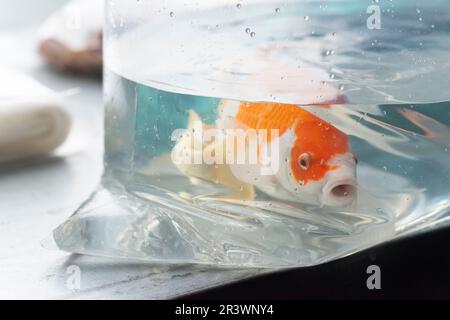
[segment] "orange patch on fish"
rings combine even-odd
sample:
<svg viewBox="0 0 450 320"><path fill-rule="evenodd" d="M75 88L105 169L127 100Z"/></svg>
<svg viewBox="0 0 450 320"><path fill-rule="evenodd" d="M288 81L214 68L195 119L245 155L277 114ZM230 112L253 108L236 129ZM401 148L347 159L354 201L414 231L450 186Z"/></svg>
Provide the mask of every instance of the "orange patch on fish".
<svg viewBox="0 0 450 320"><path fill-rule="evenodd" d="M310 181L317 181L323 178L330 171L335 170L339 167L327 163L337 154L343 154L349 152L349 141L348 136L329 123L296 105L290 104L259 102L241 102L235 118L238 122L249 128L260 130L264 129L269 131L275 129L279 130L280 137L290 129L294 132L296 138L291 149L291 158L289 162L293 177L301 184L306 184ZM307 168L303 167L298 159L305 153L309 154L311 160ZM268 137L268 142L270 142L270 133Z"/></svg>

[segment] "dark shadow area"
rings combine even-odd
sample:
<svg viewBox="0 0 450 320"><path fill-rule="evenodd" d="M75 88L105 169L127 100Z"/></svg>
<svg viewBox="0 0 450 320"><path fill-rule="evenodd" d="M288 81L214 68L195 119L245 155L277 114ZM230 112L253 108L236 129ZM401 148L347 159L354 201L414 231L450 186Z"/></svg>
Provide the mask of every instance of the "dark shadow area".
<svg viewBox="0 0 450 320"><path fill-rule="evenodd" d="M450 242L450 227L431 232L390 242L333 262L313 267L294 269L266 275L214 289L201 292L184 297L188 299L334 299L450 299L450 251L448 250ZM372 274L367 274L367 268L372 265L379 266L381 273L381 290L368 290L367 281Z"/></svg>

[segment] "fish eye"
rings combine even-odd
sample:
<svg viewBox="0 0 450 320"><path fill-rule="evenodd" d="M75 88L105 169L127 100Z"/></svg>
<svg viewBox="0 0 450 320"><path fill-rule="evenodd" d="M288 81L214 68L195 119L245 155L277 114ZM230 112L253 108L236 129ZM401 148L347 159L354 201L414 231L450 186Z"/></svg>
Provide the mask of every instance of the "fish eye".
<svg viewBox="0 0 450 320"><path fill-rule="evenodd" d="M307 170L309 168L311 160L311 155L308 153L304 153L299 156L298 161L299 166L304 170Z"/></svg>

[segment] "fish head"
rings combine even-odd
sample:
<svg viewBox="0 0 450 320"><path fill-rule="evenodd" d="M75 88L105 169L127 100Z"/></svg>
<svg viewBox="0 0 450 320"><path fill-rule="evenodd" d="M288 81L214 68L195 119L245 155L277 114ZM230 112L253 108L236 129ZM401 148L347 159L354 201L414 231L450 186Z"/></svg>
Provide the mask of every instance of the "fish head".
<svg viewBox="0 0 450 320"><path fill-rule="evenodd" d="M288 190L301 201L328 206L346 207L354 203L357 195L356 168L357 160L350 150L348 136L330 124L317 118L300 124L296 130L296 138L288 156Z"/></svg>

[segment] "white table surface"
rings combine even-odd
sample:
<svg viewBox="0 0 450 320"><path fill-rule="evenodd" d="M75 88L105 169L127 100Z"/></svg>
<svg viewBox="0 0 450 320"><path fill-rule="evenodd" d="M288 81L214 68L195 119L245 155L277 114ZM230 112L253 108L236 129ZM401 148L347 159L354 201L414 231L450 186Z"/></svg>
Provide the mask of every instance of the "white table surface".
<svg viewBox="0 0 450 320"><path fill-rule="evenodd" d="M54 227L63 222L91 192L99 181L102 169L103 114L101 96L101 84L99 80L78 78L54 73L44 66L35 52L34 33L39 20L56 7L61 0L36 1L30 0L10 1L0 0L0 63L31 75L40 82L59 92L74 89L75 94L65 99L64 106L73 116L74 127L68 142L61 150L61 156L34 163L0 167L0 299L157 299L172 298L192 292L249 277L261 272L256 270L223 270L202 266L161 266L70 254L56 250L47 250L42 247L41 241L49 236ZM70 277L70 266L77 266L80 271L81 289L73 289L66 284ZM14 19L14 14L20 14L20 18Z"/></svg>

